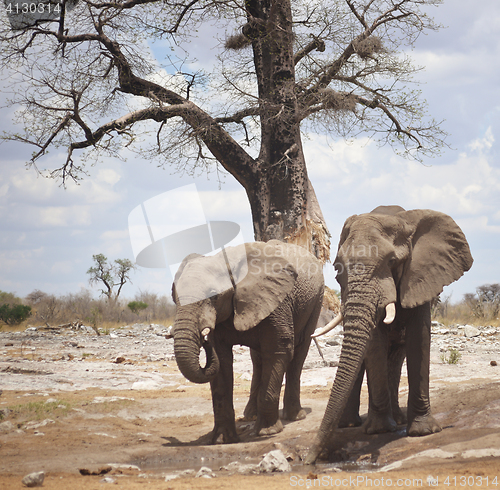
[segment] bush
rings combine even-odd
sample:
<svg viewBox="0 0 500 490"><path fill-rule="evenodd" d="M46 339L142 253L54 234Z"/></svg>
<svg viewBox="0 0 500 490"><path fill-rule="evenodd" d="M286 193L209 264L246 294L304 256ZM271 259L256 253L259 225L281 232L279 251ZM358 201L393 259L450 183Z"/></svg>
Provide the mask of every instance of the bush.
<svg viewBox="0 0 500 490"><path fill-rule="evenodd" d="M149 305L144 302L140 301L133 301L128 303L128 307L133 313L138 314L143 310L147 308L148 306Z"/></svg>
<svg viewBox="0 0 500 490"><path fill-rule="evenodd" d="M456 349L450 347L448 351L448 355L445 353L440 356L440 358L443 363L452 364L458 364L461 358L461 353Z"/></svg>
<svg viewBox="0 0 500 490"><path fill-rule="evenodd" d="M29 306L19 304L15 305L4 304L0 306L0 320L9 325L18 325L27 319L31 314L31 307Z"/></svg>
<svg viewBox="0 0 500 490"><path fill-rule="evenodd" d="M152 293L142 292L132 299L120 299L110 302L104 297L94 298L90 290L82 288L80 292L59 296L52 295L36 290L26 296L26 303L32 307L33 315L30 322L34 324L46 324L52 326L80 321L88 325L104 327L119 324L131 324L138 322L137 315L128 307L128 303L140 303L145 304L146 308L139 310L147 322L163 323L170 324L175 314L175 306L167 296L161 296Z"/></svg>

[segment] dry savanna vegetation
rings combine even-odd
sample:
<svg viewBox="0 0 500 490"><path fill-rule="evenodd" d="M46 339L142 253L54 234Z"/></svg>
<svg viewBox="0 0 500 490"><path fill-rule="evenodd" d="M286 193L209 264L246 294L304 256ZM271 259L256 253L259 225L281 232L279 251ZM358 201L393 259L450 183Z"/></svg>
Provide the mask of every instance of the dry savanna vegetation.
<svg viewBox="0 0 500 490"><path fill-rule="evenodd" d="M100 333L105 333L111 329L134 323L158 323L167 326L172 323L175 313L175 307L172 301L168 296L147 292L138 292L133 299L119 298L112 300L104 296L96 299L90 290L82 288L80 292L58 296L35 289L23 299L18 297L14 293L0 292L0 308L4 305L8 305L9 310L18 305L23 305L29 307L29 316L19 322L10 322L0 321L0 328L21 330L31 326L37 326L56 327L63 324L83 324L91 326Z"/></svg>
<svg viewBox="0 0 500 490"><path fill-rule="evenodd" d="M166 326L172 324L175 314L175 306L169 296L142 291L136 294L133 299L119 298L113 299L103 296L97 299L89 289L83 289L79 292L58 296L46 293L36 289L24 298L17 297L14 293L0 291L0 311L21 305L29 308L28 316L20 321L5 321L3 316L0 320L0 328L17 329L21 330L30 326L46 326L51 327L71 323L80 323L91 326L103 333L113 328L136 323L158 323ZM460 301L452 303L450 296L442 295L433 302L432 311L432 318L445 325L462 324L500 326L499 316L500 310L500 283L482 285L477 288L475 293L466 293ZM323 305L334 310L339 307L336 301L334 308L331 300ZM328 288L328 297L336 300L334 291Z"/></svg>

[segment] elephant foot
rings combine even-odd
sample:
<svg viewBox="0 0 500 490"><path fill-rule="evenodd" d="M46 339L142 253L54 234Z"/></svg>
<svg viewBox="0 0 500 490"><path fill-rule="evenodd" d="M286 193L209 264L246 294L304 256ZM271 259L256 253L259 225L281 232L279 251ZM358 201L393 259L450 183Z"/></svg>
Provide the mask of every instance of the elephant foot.
<svg viewBox="0 0 500 490"><path fill-rule="evenodd" d="M269 426L263 427L261 424L260 425L258 419L255 425L255 431L258 436L267 436L276 434L283 431L283 426L281 420L278 418L277 422L274 424Z"/></svg>
<svg viewBox="0 0 500 490"><path fill-rule="evenodd" d="M408 436L413 437L423 436L428 435L435 433L440 432L442 429L441 425L437 422L431 414L421 416L416 416L412 421L408 423L407 432Z"/></svg>
<svg viewBox="0 0 500 490"><path fill-rule="evenodd" d="M235 443L240 442L240 439L236 432L236 428L231 428L220 426L216 423L210 436L211 440L211 444L218 444L225 443L223 444Z"/></svg>
<svg viewBox="0 0 500 490"><path fill-rule="evenodd" d="M407 423L407 418L406 416L398 406L397 408L393 409L393 417L397 425L406 425Z"/></svg>
<svg viewBox="0 0 500 490"><path fill-rule="evenodd" d="M249 401L249 402L246 406L244 411L242 420L245 421L255 421L257 418L258 413L257 410L257 405L251 401Z"/></svg>
<svg viewBox="0 0 500 490"><path fill-rule="evenodd" d="M302 420L306 418L306 412L303 408L299 407L294 409L289 409L285 407L284 406L283 413L283 418L284 420L295 421Z"/></svg>
<svg viewBox="0 0 500 490"><path fill-rule="evenodd" d="M246 422L249 422L254 421L257 419L257 415L255 414L247 414L245 411L243 415L239 420Z"/></svg>
<svg viewBox="0 0 500 490"><path fill-rule="evenodd" d="M397 430L397 425L395 421L390 414L370 414L369 412L368 417L363 426L363 429L366 434L376 434L389 432L393 432Z"/></svg>
<svg viewBox="0 0 500 490"><path fill-rule="evenodd" d="M358 413L354 414L347 414L347 415L344 413L339 422L338 426L339 428L358 427L362 425L362 420Z"/></svg>

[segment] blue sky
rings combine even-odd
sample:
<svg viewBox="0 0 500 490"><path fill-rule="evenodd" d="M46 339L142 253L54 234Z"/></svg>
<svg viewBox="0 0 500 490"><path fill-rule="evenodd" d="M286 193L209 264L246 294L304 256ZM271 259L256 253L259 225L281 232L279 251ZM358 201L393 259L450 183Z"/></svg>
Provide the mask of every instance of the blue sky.
<svg viewBox="0 0 500 490"><path fill-rule="evenodd" d="M442 156L419 163L398 157L390 147L378 147L376 143L362 137L352 142L311 134L303 140L310 176L332 236L332 256L334 256L341 228L347 216L367 212L381 204L398 204L407 209L428 208L445 212L454 218L467 235L475 261L473 267L464 277L444 291L456 301L482 284L500 282L500 163L497 139L500 131L500 104L498 96L500 84L500 40L497 33L500 28L500 11L497 0L447 0L443 5L431 11L436 21L448 27L419 38L411 55L416 64L426 67L417 77L430 113L450 135L447 141L451 148L444 151ZM36 289L55 294L75 293L82 287L89 287L86 271L92 264L92 254L103 253L111 259L133 257L128 228L128 215L137 205L159 194L183 185L196 183L207 219L222 219L240 223L245 241L253 240L250 210L244 191L229 175L220 184L215 174L194 177L182 176L131 154L126 162L107 158L88 170L90 174L79 186L69 183L65 190L56 182L41 177L24 166L32 149L16 143L4 143L0 149L0 289L23 296ZM131 298L138 290L169 294L171 283L167 270L140 269L133 276L133 283L125 288L123 294ZM193 40L200 50L199 59L207 61L215 54L210 43ZM1 109L0 130L11 128L13 114L11 109ZM329 264L325 271L328 284L335 288L334 273ZM54 150L50 157L63 162L65 153Z"/></svg>

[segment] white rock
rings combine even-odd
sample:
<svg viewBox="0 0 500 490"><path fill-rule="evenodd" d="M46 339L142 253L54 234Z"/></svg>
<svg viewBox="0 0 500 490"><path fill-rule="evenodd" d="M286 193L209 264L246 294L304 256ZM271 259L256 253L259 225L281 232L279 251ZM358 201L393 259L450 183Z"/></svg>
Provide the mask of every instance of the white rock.
<svg viewBox="0 0 500 490"><path fill-rule="evenodd" d="M187 469L179 473L180 478L181 477L186 476L194 476L196 474L195 470L191 469Z"/></svg>
<svg viewBox="0 0 500 490"><path fill-rule="evenodd" d="M116 483L116 480L113 478L108 476L103 478L99 481L102 483Z"/></svg>
<svg viewBox="0 0 500 490"><path fill-rule="evenodd" d="M22 480L22 484L26 486L27 487L33 487L42 486L44 480L45 474L42 470L41 472L37 472L31 473L25 476Z"/></svg>
<svg viewBox="0 0 500 490"><path fill-rule="evenodd" d="M137 381L132 384L131 389L134 390L158 389L160 387L158 383L156 381L152 380L146 380L142 381Z"/></svg>
<svg viewBox="0 0 500 490"><path fill-rule="evenodd" d="M233 462L219 469L233 473L237 473L247 475L252 474L258 471L258 464L244 464L237 461Z"/></svg>
<svg viewBox="0 0 500 490"><path fill-rule="evenodd" d="M480 335L480 331L476 327L469 325L465 325L464 328L465 337L470 338L476 337Z"/></svg>
<svg viewBox="0 0 500 490"><path fill-rule="evenodd" d="M0 423L0 433L5 433L13 431L15 428L14 424L13 423L9 421L5 421L5 422Z"/></svg>
<svg viewBox="0 0 500 490"><path fill-rule="evenodd" d="M179 478L179 475L175 474L169 474L165 476L165 482L168 482L175 479Z"/></svg>
<svg viewBox="0 0 500 490"><path fill-rule="evenodd" d="M201 467L199 471L197 472L196 477L197 478L212 478L217 477L209 467Z"/></svg>
<svg viewBox="0 0 500 490"><path fill-rule="evenodd" d="M38 428L46 426L46 425L55 423L55 421L51 419L46 419L40 422L34 422L36 421L29 422L25 425L25 429L29 430L30 429L38 429Z"/></svg>
<svg viewBox="0 0 500 490"><path fill-rule="evenodd" d="M258 466L259 472L263 473L278 472L288 472L292 470L291 466L287 460L285 456L281 450L277 449L270 452L265 455L263 459Z"/></svg>

